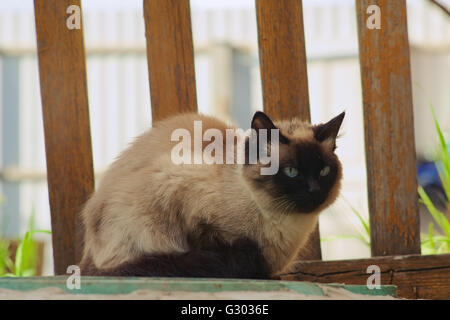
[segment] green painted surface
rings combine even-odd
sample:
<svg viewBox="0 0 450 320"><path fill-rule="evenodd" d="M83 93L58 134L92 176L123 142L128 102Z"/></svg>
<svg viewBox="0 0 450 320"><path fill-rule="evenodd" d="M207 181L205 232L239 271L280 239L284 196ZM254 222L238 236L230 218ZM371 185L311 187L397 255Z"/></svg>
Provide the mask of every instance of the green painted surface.
<svg viewBox="0 0 450 320"><path fill-rule="evenodd" d="M359 285L323 284L318 284L306 282L286 281L264 280L218 279L178 278L156 278L86 277L81 277L81 289L77 289L69 290L66 285L67 276L56 276L54 277L22 277L0 278L0 288L23 291L30 290L34 290L47 287L57 287L73 294L126 294L138 290L167 291L208 292L235 291L287 291L291 290L305 295L320 296L324 295L322 288L325 286L330 286L347 290L353 293L369 295L385 295L396 296L396 286L383 286L379 289L370 290L365 286Z"/></svg>

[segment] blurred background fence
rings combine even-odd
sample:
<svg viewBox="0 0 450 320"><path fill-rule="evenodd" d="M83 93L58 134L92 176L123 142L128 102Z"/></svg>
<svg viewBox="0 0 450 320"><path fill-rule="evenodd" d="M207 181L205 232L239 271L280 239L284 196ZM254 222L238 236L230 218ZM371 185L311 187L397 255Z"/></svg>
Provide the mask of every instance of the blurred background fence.
<svg viewBox="0 0 450 320"><path fill-rule="evenodd" d="M50 230L50 217L46 182L45 153L40 99L32 0L1 0L0 7L0 192L2 198L0 221L1 235L12 238L21 235L26 231L30 214L35 214L37 227ZM141 0L118 1L84 0L83 5L91 127L95 170L97 178L127 144L151 125L150 99L146 59L145 34ZM345 108L347 112L343 135L339 142L338 152L344 165L344 181L342 193L357 210L367 217L366 173L365 168L361 88L354 0L303 0L312 122L325 121ZM235 121L240 127L248 128L254 111L262 108L254 0L191 0L198 102L200 112ZM434 150L435 133L429 108L429 99L433 102L442 126L446 131L450 131L450 25L448 17L426 0L410 0L408 4L408 23L411 48L416 145L419 157L428 157ZM354 234L357 221L344 201L339 201L321 217L321 235L325 237L335 234ZM339 240L322 243L323 260L364 257L370 256L370 250L357 240ZM47 257L43 273L52 273L50 239L45 237L47 245Z"/></svg>

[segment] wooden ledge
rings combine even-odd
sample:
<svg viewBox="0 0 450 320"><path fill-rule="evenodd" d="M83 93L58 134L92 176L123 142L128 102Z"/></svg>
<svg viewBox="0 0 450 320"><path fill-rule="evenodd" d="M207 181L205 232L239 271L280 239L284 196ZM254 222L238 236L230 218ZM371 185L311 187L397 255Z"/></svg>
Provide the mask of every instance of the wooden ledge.
<svg viewBox="0 0 450 320"><path fill-rule="evenodd" d="M46 295L58 294L58 298L67 299L78 298L71 295L99 295L103 297L110 295L120 295L112 298L127 298L126 295L133 294L130 298L147 298L151 299L165 297L171 299L219 299L336 299L389 299L396 296L396 286L384 286L379 290L370 290L364 285L317 284L308 282L265 280L186 278L160 278L106 277L81 277L80 289L68 289L66 285L67 276L56 276L54 277L24 277L0 278L0 299L3 289L14 290L18 296L24 295L41 298Z"/></svg>
<svg viewBox="0 0 450 320"><path fill-rule="evenodd" d="M381 273L381 285L397 285L397 294L399 297L412 299L450 299L450 254L442 254L440 255L409 255L397 256L375 257L366 259L350 260L328 261L311 261L297 262L291 272L282 276L283 280L307 281L325 283L342 283L349 284L366 285L368 277L372 274L367 273L368 266L373 265L379 266Z"/></svg>

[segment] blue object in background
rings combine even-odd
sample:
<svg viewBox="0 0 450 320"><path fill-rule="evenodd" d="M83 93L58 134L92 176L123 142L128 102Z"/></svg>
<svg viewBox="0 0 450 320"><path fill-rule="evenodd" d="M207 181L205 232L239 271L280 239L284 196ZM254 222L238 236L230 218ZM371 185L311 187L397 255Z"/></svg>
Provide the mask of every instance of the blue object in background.
<svg viewBox="0 0 450 320"><path fill-rule="evenodd" d="M444 193L442 182L440 179L439 173L437 168L435 162L431 161L419 161L417 166L418 184L424 188L430 187L432 186L440 188ZM447 150L450 150L450 140L447 144Z"/></svg>
<svg viewBox="0 0 450 320"><path fill-rule="evenodd" d="M447 199L438 171L434 162L420 162L417 167L418 183L425 191L438 210L445 210L446 206Z"/></svg>
<svg viewBox="0 0 450 320"><path fill-rule="evenodd" d="M449 200L446 195L442 182L439 175L439 172L436 166L436 163L431 161L419 161L417 165L418 184L422 187L431 199L432 201L438 208L443 209L447 208L447 204L446 204ZM447 145L447 150L450 150L450 141Z"/></svg>
<svg viewBox="0 0 450 320"><path fill-rule="evenodd" d="M418 180L419 185L425 188L433 185L434 186L438 186L442 189L442 184L438 171L434 162L421 162L423 163L419 163L417 168Z"/></svg>

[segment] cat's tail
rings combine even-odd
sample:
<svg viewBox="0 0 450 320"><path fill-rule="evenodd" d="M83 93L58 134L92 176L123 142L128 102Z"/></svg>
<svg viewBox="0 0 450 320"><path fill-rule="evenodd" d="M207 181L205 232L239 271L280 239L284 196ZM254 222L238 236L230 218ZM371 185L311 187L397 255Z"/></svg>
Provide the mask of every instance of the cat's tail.
<svg viewBox="0 0 450 320"><path fill-rule="evenodd" d="M131 276L140 277L197 277L220 278L266 279L270 279L271 275L266 261L254 243L249 240L236 240L233 244L212 250L195 249L182 253L146 255L113 268L103 269L96 268L92 261L85 260L80 274L87 276L120 276L127 277Z"/></svg>

